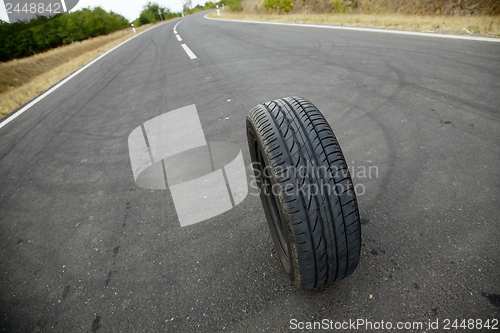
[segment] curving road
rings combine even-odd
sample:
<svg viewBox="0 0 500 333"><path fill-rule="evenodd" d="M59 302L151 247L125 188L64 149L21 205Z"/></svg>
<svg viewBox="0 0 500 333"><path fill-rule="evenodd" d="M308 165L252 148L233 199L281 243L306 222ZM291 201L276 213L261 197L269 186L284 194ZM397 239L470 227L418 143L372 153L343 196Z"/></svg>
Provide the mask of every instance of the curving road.
<svg viewBox="0 0 500 333"><path fill-rule="evenodd" d="M429 322L438 322L442 330L446 319L500 319L500 93L500 43L277 25L212 21L195 14L181 21L172 21L148 31L110 53L0 129L0 332L281 332L326 319L335 322L363 319L374 323L423 322L423 326L398 331L426 331ZM187 227L180 227L169 190L144 190L134 183L127 141L129 134L144 122L172 110L195 104L207 141L231 142L242 148L245 164L250 162L246 146L245 115L256 104L292 94L312 100L330 121L350 166L358 190L363 239L361 263L352 277L316 292L301 292L290 286L275 255L259 199L253 190L241 204L221 215ZM359 330L372 331L362 325Z"/></svg>

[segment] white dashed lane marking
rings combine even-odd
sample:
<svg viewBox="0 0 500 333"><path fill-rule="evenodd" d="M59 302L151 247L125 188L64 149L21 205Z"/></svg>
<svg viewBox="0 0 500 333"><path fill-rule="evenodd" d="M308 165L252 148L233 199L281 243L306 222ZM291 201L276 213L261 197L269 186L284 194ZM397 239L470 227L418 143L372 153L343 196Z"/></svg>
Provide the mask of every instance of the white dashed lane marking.
<svg viewBox="0 0 500 333"><path fill-rule="evenodd" d="M186 44L181 44L181 45L186 53L190 58L192 60L197 59L197 57L192 51ZM179 42L182 42L183 40L177 31L177 26L184 20L180 20L173 28L173 31L176 37Z"/></svg>
<svg viewBox="0 0 500 333"><path fill-rule="evenodd" d="M183 44L181 45L187 54L192 60L197 59L197 57L186 44Z"/></svg>

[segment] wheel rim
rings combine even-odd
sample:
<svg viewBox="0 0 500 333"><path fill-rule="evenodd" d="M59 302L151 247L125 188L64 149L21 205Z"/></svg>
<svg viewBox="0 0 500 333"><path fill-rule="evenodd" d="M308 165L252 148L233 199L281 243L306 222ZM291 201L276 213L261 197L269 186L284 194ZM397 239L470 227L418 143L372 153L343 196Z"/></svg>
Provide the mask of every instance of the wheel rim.
<svg viewBox="0 0 500 333"><path fill-rule="evenodd" d="M274 229L282 251L286 258L289 258L288 248L285 236L285 230L281 216L278 208L277 201L279 200L273 192L272 182L270 177L267 173L269 169L263 157L257 141L255 141L255 149L257 157L257 161L259 166L260 176L260 186L267 205L269 210Z"/></svg>

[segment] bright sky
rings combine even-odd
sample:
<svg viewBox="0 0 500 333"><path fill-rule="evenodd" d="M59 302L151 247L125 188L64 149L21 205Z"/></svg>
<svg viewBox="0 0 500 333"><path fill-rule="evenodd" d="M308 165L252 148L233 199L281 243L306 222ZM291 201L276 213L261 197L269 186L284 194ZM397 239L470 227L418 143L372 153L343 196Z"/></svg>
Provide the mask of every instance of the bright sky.
<svg viewBox="0 0 500 333"><path fill-rule="evenodd" d="M80 0L77 6L72 11L88 7L94 8L92 7L100 6L107 11L112 11L122 15L130 21L132 21L139 17L144 5L147 4L148 0ZM182 0L151 0L149 1L158 3L161 6L168 8L173 12L181 12L184 1ZM0 19L8 22L8 17L6 13L5 2L11 2L8 0L0 0ZM192 5L193 7L199 4L203 5L207 0L192 0ZM32 1L36 3L36 0Z"/></svg>

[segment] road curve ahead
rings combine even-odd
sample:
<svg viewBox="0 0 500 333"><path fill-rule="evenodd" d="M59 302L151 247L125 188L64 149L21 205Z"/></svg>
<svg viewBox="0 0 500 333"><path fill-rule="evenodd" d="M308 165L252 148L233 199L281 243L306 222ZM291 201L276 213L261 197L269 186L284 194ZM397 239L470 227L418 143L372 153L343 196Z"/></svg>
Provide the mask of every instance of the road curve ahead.
<svg viewBox="0 0 500 333"><path fill-rule="evenodd" d="M422 325L396 331L426 331L431 321L443 329L448 320L500 320L500 179L500 43L299 27L212 21L195 14L180 21L169 22L148 31L109 54L0 129L0 332L285 332L317 320L325 324L359 319L376 323ZM129 155L128 139L133 130L164 113L195 104L206 142L225 142L241 148L248 178L250 159L246 145L245 116L256 104L286 96L300 96L311 100L326 116L338 138L356 184L362 223L362 253L359 268L347 279L312 293L295 290L287 280L273 249L260 201L251 187L245 200L225 213L181 228L170 190L147 190L136 185ZM367 323L356 328L372 332Z"/></svg>

